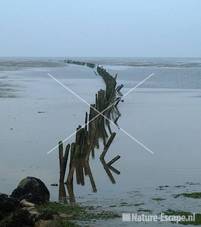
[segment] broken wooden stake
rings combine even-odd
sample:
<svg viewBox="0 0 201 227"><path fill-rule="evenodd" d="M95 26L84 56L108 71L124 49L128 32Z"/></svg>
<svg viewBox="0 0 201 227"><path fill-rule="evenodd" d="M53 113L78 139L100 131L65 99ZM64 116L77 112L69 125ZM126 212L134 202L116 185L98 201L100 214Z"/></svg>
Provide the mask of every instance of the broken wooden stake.
<svg viewBox="0 0 201 227"><path fill-rule="evenodd" d="M112 166L108 166L109 169L118 175L120 175L120 171L115 168Z"/></svg>
<svg viewBox="0 0 201 227"><path fill-rule="evenodd" d="M70 146L69 144L67 145L64 154L63 151L63 143L61 140L59 143L59 155L60 171L60 183L64 183L65 173L66 173L66 169L68 158Z"/></svg>
<svg viewBox="0 0 201 227"><path fill-rule="evenodd" d="M110 137L106 144L102 153L100 156L100 159L104 159L105 156L108 150L116 135L116 134L117 133L113 132Z"/></svg>
<svg viewBox="0 0 201 227"><path fill-rule="evenodd" d="M117 156L116 155L113 159L106 164L109 166L110 166L119 159L120 159L120 156L118 155Z"/></svg>

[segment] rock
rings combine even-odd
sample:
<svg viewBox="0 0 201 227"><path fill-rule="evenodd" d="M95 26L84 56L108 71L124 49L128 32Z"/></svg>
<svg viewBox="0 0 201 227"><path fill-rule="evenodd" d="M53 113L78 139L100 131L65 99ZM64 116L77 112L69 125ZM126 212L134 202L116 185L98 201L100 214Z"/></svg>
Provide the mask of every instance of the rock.
<svg viewBox="0 0 201 227"><path fill-rule="evenodd" d="M42 220L38 221L35 225L35 227L55 227L55 226L52 222L52 220Z"/></svg>
<svg viewBox="0 0 201 227"><path fill-rule="evenodd" d="M37 210L29 210L30 215L31 215L36 218L39 218L40 214Z"/></svg>
<svg viewBox="0 0 201 227"><path fill-rule="evenodd" d="M13 198L10 198L8 195L4 194L0 194L0 221L6 216L10 214L8 213L14 212L19 206L19 201Z"/></svg>
<svg viewBox="0 0 201 227"><path fill-rule="evenodd" d="M0 222L0 227L33 227L34 225L34 220L33 218L28 211L20 209L19 209L5 218Z"/></svg>
<svg viewBox="0 0 201 227"><path fill-rule="evenodd" d="M64 219L70 218L69 219L73 217L73 215L72 214L60 213L59 216L60 217Z"/></svg>
<svg viewBox="0 0 201 227"><path fill-rule="evenodd" d="M20 204L24 207L35 207L35 204L27 201L24 199L20 201Z"/></svg>
<svg viewBox="0 0 201 227"><path fill-rule="evenodd" d="M26 210L30 212L35 211L37 211L35 207L24 207L21 209Z"/></svg>
<svg viewBox="0 0 201 227"><path fill-rule="evenodd" d="M21 181L16 189L12 192L11 197L20 200L20 201L24 199L31 203L38 204L44 203L49 201L50 195L50 194L47 188L43 182L39 179L34 177L26 177L25 179L21 180Z"/></svg>
<svg viewBox="0 0 201 227"><path fill-rule="evenodd" d="M39 215L39 219L42 220L53 220L56 215L57 215L54 211L50 211L46 210L47 211L44 211Z"/></svg>

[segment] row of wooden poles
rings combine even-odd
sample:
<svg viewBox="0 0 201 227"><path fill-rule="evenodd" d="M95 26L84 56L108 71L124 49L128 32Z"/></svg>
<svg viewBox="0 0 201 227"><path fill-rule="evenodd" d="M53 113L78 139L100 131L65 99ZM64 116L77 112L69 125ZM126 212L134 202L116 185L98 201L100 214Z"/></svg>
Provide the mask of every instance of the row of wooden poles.
<svg viewBox="0 0 201 227"><path fill-rule="evenodd" d="M90 158L90 154L93 158L95 155L95 149L99 148L99 144L102 139L104 148L100 156L100 159L106 172L112 183L116 183L111 172L112 171L117 174L121 173L111 165L120 158L119 154L106 164L105 157L108 150L116 135L116 133L111 131L110 122L111 119L116 125L120 115L120 113L117 107L121 99L121 95L119 92L122 87L116 86L116 76L114 77L107 72L103 67L97 66L96 70L98 74L102 77L106 85L106 90L99 90L95 97L95 104L92 104L90 107L89 113L86 112L85 117L85 124L84 128L79 125L76 131L75 142L68 144L64 146L62 141L59 142L59 153L60 175L60 185L66 184L69 196L70 203L75 203L75 197L73 187L74 173L76 176L76 180L77 184L81 185L85 185L85 177L88 176L89 177L93 192L97 191L96 185L93 177L89 162ZM74 62L68 59L67 63L82 65L85 65L91 68L93 63L87 63L83 64L83 62ZM68 172L66 182L65 179L67 165L68 163Z"/></svg>
<svg viewBox="0 0 201 227"><path fill-rule="evenodd" d="M95 68L97 66L93 63L87 62L82 61L72 60L65 59L64 62L65 63L70 64L74 64L83 66L86 65L86 66L91 68Z"/></svg>

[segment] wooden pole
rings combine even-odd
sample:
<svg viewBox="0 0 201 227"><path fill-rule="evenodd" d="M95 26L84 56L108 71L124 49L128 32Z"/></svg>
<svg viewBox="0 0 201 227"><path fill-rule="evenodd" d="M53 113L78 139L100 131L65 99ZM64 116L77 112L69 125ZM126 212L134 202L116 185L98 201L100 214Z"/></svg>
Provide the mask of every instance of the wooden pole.
<svg viewBox="0 0 201 227"><path fill-rule="evenodd" d="M118 155L117 156L116 155L113 159L106 164L109 166L110 166L119 159L120 159L120 156Z"/></svg>
<svg viewBox="0 0 201 227"><path fill-rule="evenodd" d="M104 159L101 159L101 162L110 180L114 185L116 182L109 168Z"/></svg>
<svg viewBox="0 0 201 227"><path fill-rule="evenodd" d="M100 156L100 159L104 159L105 156L108 150L116 135L116 134L117 133L113 132L110 137L106 144L102 153Z"/></svg>
<svg viewBox="0 0 201 227"><path fill-rule="evenodd" d="M120 171L115 168L112 166L108 166L109 169L118 175L120 175Z"/></svg>
<svg viewBox="0 0 201 227"><path fill-rule="evenodd" d="M65 153L63 153L63 142L61 141L59 141L59 156L60 172L60 180L59 178L60 183L64 183L65 173L66 173L66 169L68 158L68 157L70 146L69 144L66 146Z"/></svg>
<svg viewBox="0 0 201 227"><path fill-rule="evenodd" d="M86 161L85 163L85 167L87 170L88 175L90 180L93 192L97 192L96 184L95 183L91 170L89 163L89 162Z"/></svg>

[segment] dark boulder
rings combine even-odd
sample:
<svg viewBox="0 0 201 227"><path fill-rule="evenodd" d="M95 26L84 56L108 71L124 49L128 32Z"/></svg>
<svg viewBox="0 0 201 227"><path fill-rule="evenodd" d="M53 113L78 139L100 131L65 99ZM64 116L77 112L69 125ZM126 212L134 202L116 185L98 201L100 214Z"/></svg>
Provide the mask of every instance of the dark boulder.
<svg viewBox="0 0 201 227"><path fill-rule="evenodd" d="M14 198L10 198L8 195L4 194L0 194L0 221L6 216L10 214L10 213L15 211L19 206L19 201Z"/></svg>
<svg viewBox="0 0 201 227"><path fill-rule="evenodd" d="M18 210L6 217L1 221L0 222L0 227L33 227L34 225L34 219L27 210L20 209Z"/></svg>
<svg viewBox="0 0 201 227"><path fill-rule="evenodd" d="M50 197L50 194L47 188L43 182L39 179L34 177L28 177L22 180L21 181L16 189L12 192L11 197L20 200L25 199L30 202L37 204L48 202Z"/></svg>

